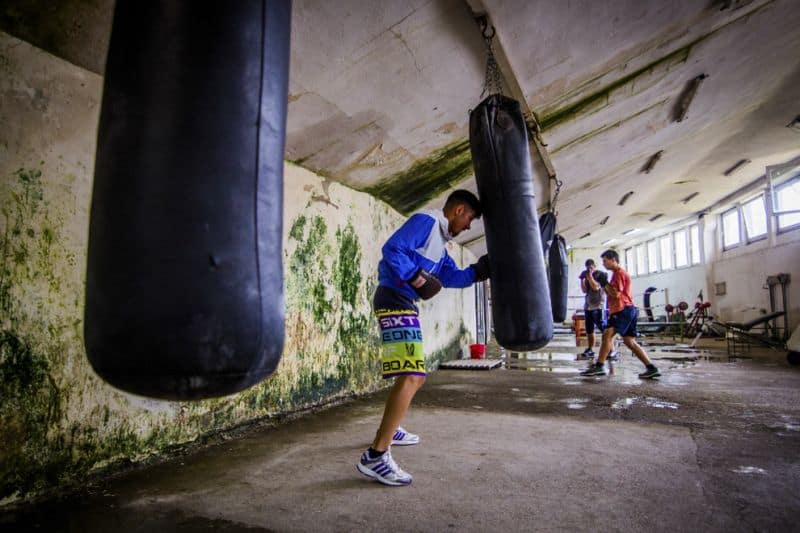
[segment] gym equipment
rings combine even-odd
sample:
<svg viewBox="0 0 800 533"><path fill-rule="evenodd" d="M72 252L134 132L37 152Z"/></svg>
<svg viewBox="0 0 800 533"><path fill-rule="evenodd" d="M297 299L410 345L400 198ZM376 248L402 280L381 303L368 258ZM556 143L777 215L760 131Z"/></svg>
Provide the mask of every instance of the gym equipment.
<svg viewBox="0 0 800 533"><path fill-rule="evenodd" d="M795 365L800 365L800 324L794 331L786 343L787 349L787 359L790 364Z"/></svg>
<svg viewBox="0 0 800 533"><path fill-rule="evenodd" d="M470 146L479 195L484 212L484 224L488 251L491 261L492 316L496 338L501 346L514 351L528 351L537 349L548 343L553 334L553 318L536 209L526 125L518 102L499 94L486 97L470 114Z"/></svg>
<svg viewBox="0 0 800 533"><path fill-rule="evenodd" d="M542 215L539 220L543 253L544 258L549 256L549 250L555 236L557 220L555 215L552 211L548 211Z"/></svg>
<svg viewBox="0 0 800 533"><path fill-rule="evenodd" d="M686 336L694 336L703 332L706 321L712 319L708 314L708 310L711 306L711 302L695 302L694 311L687 316L691 319L686 327L684 334Z"/></svg>
<svg viewBox="0 0 800 533"><path fill-rule="evenodd" d="M788 310L787 306L788 294L788 285L790 282L790 274L784 273L766 277L766 282L769 290L770 308L772 313L776 313L776 305L775 290L778 284L781 288L782 304L782 315L783 321L782 328L779 328L776 318L772 320L772 324L773 334L777 336L781 336L785 339L788 338Z"/></svg>
<svg viewBox="0 0 800 533"><path fill-rule="evenodd" d="M557 324L565 321L567 313L567 303L569 266L568 261L565 240L561 235L556 234L549 250L548 259L548 275L550 296L553 320Z"/></svg>
<svg viewBox="0 0 800 533"><path fill-rule="evenodd" d="M643 297L644 309L647 316L649 322L654 322L654 317L651 305L651 294L658 289L655 287L648 287L645 291Z"/></svg>
<svg viewBox="0 0 800 533"><path fill-rule="evenodd" d="M291 19L291 2L144 2L117 0L104 82L90 222L85 311L85 345L93 369L111 385L135 394L173 400L192 400L236 393L262 380L277 368L285 338L282 267L283 163Z"/></svg>
<svg viewBox="0 0 800 533"><path fill-rule="evenodd" d="M766 281L769 292L771 313L767 313L763 310L765 314L747 322L726 322L716 321L712 325L725 330L729 356L749 351L751 344L755 343L774 349L781 349L785 347L788 336L788 325L789 321L787 305L788 293L788 285L790 281L790 274L783 273L767 277ZM775 287L781 285L782 299L782 310L776 311ZM782 327L779 327L777 321L779 317L783 319Z"/></svg>
<svg viewBox="0 0 800 533"><path fill-rule="evenodd" d="M729 355L735 355L738 353L745 353L749 351L751 344L756 343L774 349L781 348L785 345L783 341L769 334L770 329L769 324L771 321L783 315L783 312L776 312L763 315L747 322L723 322L719 321L714 324L726 330L727 350Z"/></svg>

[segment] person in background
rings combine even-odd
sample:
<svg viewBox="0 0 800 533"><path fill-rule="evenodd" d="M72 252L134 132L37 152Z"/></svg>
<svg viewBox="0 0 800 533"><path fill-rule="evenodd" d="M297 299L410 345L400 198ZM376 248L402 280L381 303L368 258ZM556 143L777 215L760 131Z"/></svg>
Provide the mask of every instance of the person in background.
<svg viewBox="0 0 800 533"><path fill-rule="evenodd" d="M596 269L596 265L593 259L587 259L585 263L586 269L580 275L581 289L585 296L584 306L585 328L587 340L587 346L585 350L578 355L578 359L593 359L595 355L593 350L595 342L595 328L602 334L605 327L605 319L604 315L605 305L605 293L601 287L596 281L597 277L607 276L605 273Z"/></svg>
<svg viewBox="0 0 800 533"><path fill-rule="evenodd" d="M611 281L607 281L601 278L598 282L608 296L610 315L607 327L603 332L601 349L595 364L581 372L581 376L597 376L606 375L605 361L612 350L614 336L618 333L622 336L623 342L646 367L645 371L639 374L640 379L653 379L661 376L658 368L653 365L647 354L635 340L638 311L633 303L631 281L630 277L620 264L618 252L611 250L606 250L601 256L605 268L613 272Z"/></svg>

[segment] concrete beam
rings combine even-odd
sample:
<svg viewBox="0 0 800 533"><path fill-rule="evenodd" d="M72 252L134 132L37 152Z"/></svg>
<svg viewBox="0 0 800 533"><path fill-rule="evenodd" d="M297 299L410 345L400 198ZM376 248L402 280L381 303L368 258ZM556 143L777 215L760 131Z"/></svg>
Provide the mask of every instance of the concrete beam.
<svg viewBox="0 0 800 533"><path fill-rule="evenodd" d="M510 96L520 103L528 130L530 145L530 151L537 202L537 210L541 212L550 208L554 198L555 190L551 190L551 182L556 179L556 172L548 154L547 147L541 136L541 130L536 113L529 105L525 97L516 75L507 57L502 41L501 32L493 25L490 14L481 0L464 0L480 28L484 39L491 35L491 48L498 65L501 74L503 86Z"/></svg>

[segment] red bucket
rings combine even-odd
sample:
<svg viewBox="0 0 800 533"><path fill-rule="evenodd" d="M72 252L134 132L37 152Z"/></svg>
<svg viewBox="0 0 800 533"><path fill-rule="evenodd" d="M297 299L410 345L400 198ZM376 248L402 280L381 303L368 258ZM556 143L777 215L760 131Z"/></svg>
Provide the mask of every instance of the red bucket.
<svg viewBox="0 0 800 533"><path fill-rule="evenodd" d="M470 354L472 359L485 359L486 346L483 344L472 344L468 347L470 348Z"/></svg>

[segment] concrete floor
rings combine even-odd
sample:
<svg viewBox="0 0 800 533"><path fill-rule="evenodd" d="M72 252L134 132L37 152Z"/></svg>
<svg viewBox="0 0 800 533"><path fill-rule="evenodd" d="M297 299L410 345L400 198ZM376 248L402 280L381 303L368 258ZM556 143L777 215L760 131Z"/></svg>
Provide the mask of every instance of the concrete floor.
<svg viewBox="0 0 800 533"><path fill-rule="evenodd" d="M754 350L750 358L728 359L721 341L701 341L703 350L688 353L665 346L647 348L665 376L656 382L638 380L641 365L625 350L611 377L583 379L576 374L586 363L574 361L574 342L563 336L538 354L505 355L506 367L489 371L442 370L432 374L418 395L404 426L422 437L420 445L393 449L396 461L415 477L411 487L385 487L360 475L353 466L378 426L386 391L315 413L274 428L263 428L160 465L135 471L75 497L0 514L0 530L105 532L152 531L461 531L608 530L631 531L800 531L800 368L788 366L783 353Z"/></svg>

